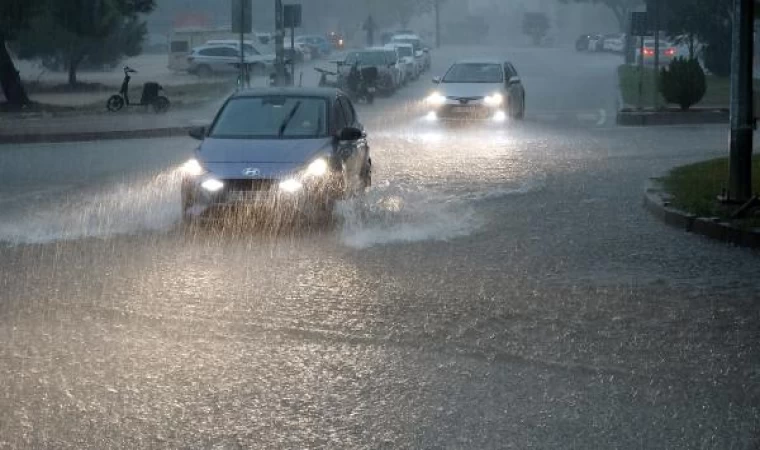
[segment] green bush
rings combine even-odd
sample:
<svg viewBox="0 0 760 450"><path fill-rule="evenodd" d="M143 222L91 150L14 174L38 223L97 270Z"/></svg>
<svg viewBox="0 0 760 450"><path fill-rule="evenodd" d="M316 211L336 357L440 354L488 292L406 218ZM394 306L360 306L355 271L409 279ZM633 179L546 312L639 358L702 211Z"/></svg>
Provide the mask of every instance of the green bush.
<svg viewBox="0 0 760 450"><path fill-rule="evenodd" d="M693 105L701 101L707 90L705 73L698 61L695 59L675 58L667 68L663 68L660 75L660 90L663 96L668 103L678 104L682 110L687 110Z"/></svg>

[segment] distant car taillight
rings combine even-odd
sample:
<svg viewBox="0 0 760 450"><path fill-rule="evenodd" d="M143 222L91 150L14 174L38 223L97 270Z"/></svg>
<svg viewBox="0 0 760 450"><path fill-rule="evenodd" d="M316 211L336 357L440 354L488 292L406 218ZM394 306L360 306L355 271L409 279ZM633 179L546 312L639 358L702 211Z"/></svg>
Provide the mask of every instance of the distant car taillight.
<svg viewBox="0 0 760 450"><path fill-rule="evenodd" d="M676 52L677 51L673 48L669 48L665 50L665 55L668 56L674 56Z"/></svg>
<svg viewBox="0 0 760 450"><path fill-rule="evenodd" d="M650 48L644 48L643 50L643 54L646 56L653 56L654 54L654 50Z"/></svg>

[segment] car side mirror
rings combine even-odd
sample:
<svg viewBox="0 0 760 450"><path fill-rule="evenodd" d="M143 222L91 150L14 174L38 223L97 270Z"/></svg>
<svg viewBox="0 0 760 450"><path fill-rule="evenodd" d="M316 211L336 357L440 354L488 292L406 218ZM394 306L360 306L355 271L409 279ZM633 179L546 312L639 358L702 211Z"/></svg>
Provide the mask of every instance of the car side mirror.
<svg viewBox="0 0 760 450"><path fill-rule="evenodd" d="M206 134L206 127L200 126L196 127L193 127L189 129L188 133L191 138L198 140L202 140L205 138Z"/></svg>
<svg viewBox="0 0 760 450"><path fill-rule="evenodd" d="M351 127L346 127L338 132L337 139L340 141L355 141L361 139L363 136L363 131L357 128Z"/></svg>
<svg viewBox="0 0 760 450"><path fill-rule="evenodd" d="M433 78L432 81L434 84L440 84L442 80L443 79L439 76L437 76Z"/></svg>
<svg viewBox="0 0 760 450"><path fill-rule="evenodd" d="M511 85L520 84L521 82L521 80L519 76L513 76L509 78L508 84Z"/></svg>
<svg viewBox="0 0 760 450"><path fill-rule="evenodd" d="M416 51L415 54L416 57L420 57L423 56L424 52L422 51Z"/></svg>

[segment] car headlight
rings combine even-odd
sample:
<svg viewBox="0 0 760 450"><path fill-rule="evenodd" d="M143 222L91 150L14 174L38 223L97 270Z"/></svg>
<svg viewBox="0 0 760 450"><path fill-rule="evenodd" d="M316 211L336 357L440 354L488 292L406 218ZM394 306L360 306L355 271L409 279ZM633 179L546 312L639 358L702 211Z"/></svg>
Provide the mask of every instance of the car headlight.
<svg viewBox="0 0 760 450"><path fill-rule="evenodd" d="M439 106L444 104L446 101L446 97L437 92L433 93L427 97L426 102L431 105Z"/></svg>
<svg viewBox="0 0 760 450"><path fill-rule="evenodd" d="M183 173L189 176L199 176L203 174L204 170L200 163L195 159L190 159L181 166L181 169Z"/></svg>
<svg viewBox="0 0 760 450"><path fill-rule="evenodd" d="M499 106L503 104L504 99L502 95L498 93L495 93L495 94L488 96L485 97L484 101L486 105L491 106Z"/></svg>
<svg viewBox="0 0 760 450"><path fill-rule="evenodd" d="M309 165L304 173L305 176L312 177L323 177L327 172L329 167L327 162L324 158L320 158L315 160Z"/></svg>
<svg viewBox="0 0 760 450"><path fill-rule="evenodd" d="M300 191L304 185L300 181L294 178L290 178L292 179L287 179L283 181L279 184L280 189L285 192L290 193L294 193Z"/></svg>
<svg viewBox="0 0 760 450"><path fill-rule="evenodd" d="M208 179L201 184L201 187L210 192L217 192L223 188L224 184L220 181L216 179Z"/></svg>

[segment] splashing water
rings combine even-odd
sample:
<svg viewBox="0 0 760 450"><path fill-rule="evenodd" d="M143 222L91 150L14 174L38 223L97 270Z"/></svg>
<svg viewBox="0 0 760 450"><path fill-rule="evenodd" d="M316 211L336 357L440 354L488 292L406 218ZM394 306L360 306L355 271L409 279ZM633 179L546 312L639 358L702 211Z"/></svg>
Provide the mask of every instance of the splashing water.
<svg viewBox="0 0 760 450"><path fill-rule="evenodd" d="M176 169L153 176L120 183L107 190L85 194L83 198L73 200L69 197L59 195L60 199L53 199L41 204L22 205L14 211L0 219L0 240L14 244L35 244L95 237L104 237L116 234L129 234L147 230L164 230L177 223L180 216L179 175Z"/></svg>

